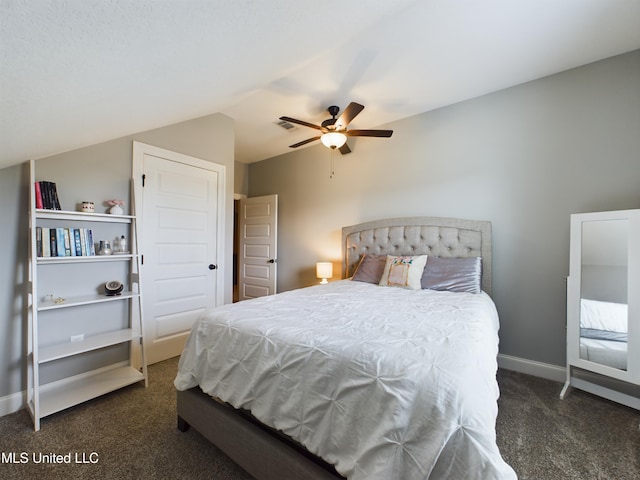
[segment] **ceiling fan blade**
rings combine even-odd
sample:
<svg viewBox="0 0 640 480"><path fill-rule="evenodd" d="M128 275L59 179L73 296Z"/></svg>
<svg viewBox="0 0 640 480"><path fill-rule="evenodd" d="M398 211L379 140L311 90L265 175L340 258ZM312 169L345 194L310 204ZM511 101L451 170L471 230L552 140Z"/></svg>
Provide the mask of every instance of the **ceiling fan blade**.
<svg viewBox="0 0 640 480"><path fill-rule="evenodd" d="M343 155L350 153L351 153L351 150L346 142L339 148L340 153Z"/></svg>
<svg viewBox="0 0 640 480"><path fill-rule="evenodd" d="M336 129L340 130L345 129L352 120L364 109L363 105L353 102L351 102L346 108L335 123Z"/></svg>
<svg viewBox="0 0 640 480"><path fill-rule="evenodd" d="M296 148L306 144L320 139L321 137L319 136L315 136L317 137L310 138L306 140L302 141L292 145L290 145L290 148Z"/></svg>
<svg viewBox="0 0 640 480"><path fill-rule="evenodd" d="M393 133L393 130L350 130L344 133L348 136L355 136L376 137L391 137Z"/></svg>
<svg viewBox="0 0 640 480"><path fill-rule="evenodd" d="M289 117L283 116L279 119L288 122L293 123L312 128L323 131L327 131L326 130L325 128L318 125L312 124L311 123L296 119Z"/></svg>

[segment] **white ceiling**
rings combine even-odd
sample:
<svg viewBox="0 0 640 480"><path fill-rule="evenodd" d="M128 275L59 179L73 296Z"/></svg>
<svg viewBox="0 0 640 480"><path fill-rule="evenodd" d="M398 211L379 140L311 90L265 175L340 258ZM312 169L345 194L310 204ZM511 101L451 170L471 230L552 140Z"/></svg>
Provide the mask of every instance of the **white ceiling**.
<svg viewBox="0 0 640 480"><path fill-rule="evenodd" d="M315 131L301 126L289 133L274 123L282 114L316 123L328 118L325 108L335 103L343 108L352 100L367 106L349 127L369 128L605 58L640 48L640 0L325 0L318 2L295 0L0 0L0 163L3 167L221 111L236 120L236 159L247 164L289 151L288 145L315 135Z"/></svg>

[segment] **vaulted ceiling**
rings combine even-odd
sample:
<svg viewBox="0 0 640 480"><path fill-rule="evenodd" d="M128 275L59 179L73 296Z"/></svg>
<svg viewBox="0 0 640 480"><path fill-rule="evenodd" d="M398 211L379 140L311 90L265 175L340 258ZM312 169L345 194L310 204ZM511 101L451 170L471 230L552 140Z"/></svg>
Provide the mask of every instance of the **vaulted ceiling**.
<svg viewBox="0 0 640 480"><path fill-rule="evenodd" d="M287 132L275 123L283 114L316 123L328 118L326 107L335 104L344 108L351 100L367 106L350 127L369 128L640 48L640 0L324 0L320 3L297 0L0 0L0 168L38 158L221 111L236 122L236 160L249 163L287 152L290 144L312 136L313 132L302 126Z"/></svg>

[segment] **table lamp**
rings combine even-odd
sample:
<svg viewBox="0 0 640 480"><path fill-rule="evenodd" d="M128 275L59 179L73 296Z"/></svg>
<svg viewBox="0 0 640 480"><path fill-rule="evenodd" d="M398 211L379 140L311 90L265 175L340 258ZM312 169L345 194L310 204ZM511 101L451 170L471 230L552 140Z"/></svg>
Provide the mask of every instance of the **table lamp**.
<svg viewBox="0 0 640 480"><path fill-rule="evenodd" d="M323 280L319 283L323 284L327 284L328 280L327 279L333 277L333 264L330 262L318 262L316 265L316 277Z"/></svg>

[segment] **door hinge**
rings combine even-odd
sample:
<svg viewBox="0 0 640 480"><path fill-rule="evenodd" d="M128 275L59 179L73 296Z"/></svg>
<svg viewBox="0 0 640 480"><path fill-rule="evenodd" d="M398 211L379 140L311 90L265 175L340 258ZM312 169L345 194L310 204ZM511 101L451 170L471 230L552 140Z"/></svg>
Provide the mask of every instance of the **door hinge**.
<svg viewBox="0 0 640 480"><path fill-rule="evenodd" d="M145 174L142 174L142 185L144 188L145 184L146 176Z"/></svg>

